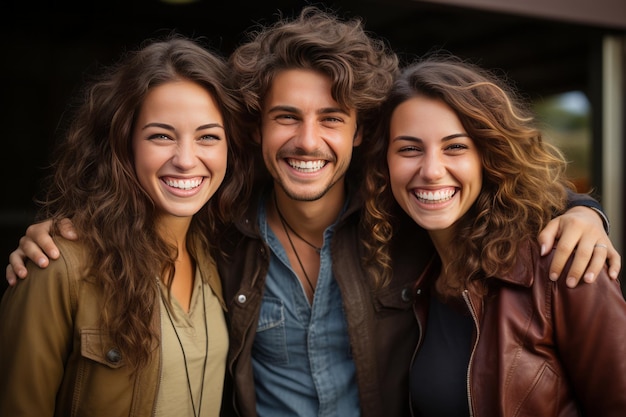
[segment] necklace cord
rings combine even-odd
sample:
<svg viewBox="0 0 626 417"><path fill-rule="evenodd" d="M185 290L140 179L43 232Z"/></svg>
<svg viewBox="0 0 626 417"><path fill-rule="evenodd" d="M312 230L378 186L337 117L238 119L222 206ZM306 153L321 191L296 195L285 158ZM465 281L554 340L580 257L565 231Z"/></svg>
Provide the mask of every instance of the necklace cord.
<svg viewBox="0 0 626 417"><path fill-rule="evenodd" d="M292 229L291 228L284 218L278 207L276 198L276 194L274 192L274 203L275 207L280 219L283 229L294 252L296 258L302 270L306 280L310 287L313 293L315 289L305 269L289 233L288 229ZM306 244L308 242L300 237ZM309 245L317 248L314 246L309 243ZM299 237L295 231L293 232ZM316 250L319 255L320 252Z"/></svg>
<svg viewBox="0 0 626 417"><path fill-rule="evenodd" d="M179 344L182 353L185 369L187 381L187 384L194 416L199 417L201 411L203 395L206 370L206 366L208 354L208 327L206 313L206 303L203 285L205 284L203 282L200 288L201 288L203 303L203 312L205 328L205 352L202 376L200 388L200 395L198 407L198 412L196 413L195 403L193 397L189 373L185 351L183 345L172 318L167 302L164 298L161 289L159 291L163 300L165 309Z"/></svg>
<svg viewBox="0 0 626 417"><path fill-rule="evenodd" d="M290 231L294 233L295 236L315 250L320 255L322 248L315 245L303 237L287 222L282 213L278 207L277 202L276 195L274 192L274 204L282 224L283 222L283 227L287 227Z"/></svg>

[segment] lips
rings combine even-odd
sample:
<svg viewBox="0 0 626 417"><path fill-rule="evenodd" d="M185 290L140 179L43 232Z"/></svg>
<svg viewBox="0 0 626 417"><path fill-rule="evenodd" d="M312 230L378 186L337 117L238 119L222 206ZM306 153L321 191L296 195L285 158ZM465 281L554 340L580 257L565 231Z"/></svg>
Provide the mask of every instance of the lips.
<svg viewBox="0 0 626 417"><path fill-rule="evenodd" d="M417 199L421 202L428 204L432 204L441 203L450 200L457 193L457 188L453 187L448 187L435 190L417 189L413 191L413 193Z"/></svg>
<svg viewBox="0 0 626 417"><path fill-rule="evenodd" d="M323 160L307 161L292 159L286 159L287 163L293 168L301 172L310 173L318 171L326 165L327 161Z"/></svg>
<svg viewBox="0 0 626 417"><path fill-rule="evenodd" d="M162 179L167 185L171 187L176 188L183 190L191 190L200 186L203 181L203 177L195 177L197 178L186 179L164 178Z"/></svg>

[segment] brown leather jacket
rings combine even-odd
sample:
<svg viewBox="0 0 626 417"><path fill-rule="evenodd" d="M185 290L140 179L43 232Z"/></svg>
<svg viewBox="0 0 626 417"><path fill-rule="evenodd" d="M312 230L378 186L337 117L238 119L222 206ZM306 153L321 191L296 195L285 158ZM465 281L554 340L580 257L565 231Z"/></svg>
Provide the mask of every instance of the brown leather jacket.
<svg viewBox="0 0 626 417"><path fill-rule="evenodd" d="M376 291L360 263L362 247L359 237L360 201L352 195L349 208L336 226L332 244L333 272L341 290L356 373L362 417L406 417L409 413L408 378L409 366L418 335L410 294L415 279L429 257L417 255L421 252L419 246L405 247L409 260L390 285L382 290ZM223 416L256 417L256 403L251 355L253 342L255 337L266 275L269 265L269 249L260 236L257 224L257 205L249 207L247 216L232 230L229 238L220 240L230 254L229 258L218 260L218 266L223 282L231 335L227 374L233 392L224 396Z"/></svg>
<svg viewBox="0 0 626 417"><path fill-rule="evenodd" d="M468 398L471 415L482 417L515 417L519 416L570 417L581 416L622 417L626 415L626 305L618 283L609 279L603 272L594 284L581 284L575 289L566 288L564 275L555 282L548 280L548 269L553 256L540 257L535 245L521 251L514 271L509 275L492 279L490 286L490 295L482 299L466 292L464 298L475 320L474 343L470 360L468 382ZM427 322L429 284L434 278L429 268L417 281L415 313L423 330Z"/></svg>
<svg viewBox="0 0 626 417"><path fill-rule="evenodd" d="M68 241L58 238L56 242L62 256L43 271L30 263L28 279L20 280L16 286L7 289L0 306L0 416L52 416L67 417L78 416L101 417L150 417L154 415L161 372L161 348L156 344L147 366L135 375L131 375L128 368L99 326L101 294L88 275L84 275L85 267L90 258L80 243ZM200 252L197 265L222 303L221 283L208 257ZM152 328L160 329L159 308L158 302L153 313Z"/></svg>

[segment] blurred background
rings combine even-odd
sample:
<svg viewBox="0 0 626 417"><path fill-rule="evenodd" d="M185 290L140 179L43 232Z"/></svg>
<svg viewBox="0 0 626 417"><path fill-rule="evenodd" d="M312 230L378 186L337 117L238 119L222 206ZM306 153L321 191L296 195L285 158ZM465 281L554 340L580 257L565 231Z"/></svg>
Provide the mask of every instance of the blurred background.
<svg viewBox="0 0 626 417"><path fill-rule="evenodd" d="M0 128L3 133L1 175L6 182L0 208L0 264L8 264L8 256L35 216L33 197L37 194L52 146L60 134L64 111L87 75L116 60L124 50L135 48L142 40L174 31L190 36L203 36L213 48L227 55L244 39L245 31L257 23L271 23L279 12L292 16L308 3L329 8L346 17L360 16L364 20L366 29L387 40L405 62L433 50L444 49L506 75L533 103L546 128L546 135L563 149L570 160L570 175L581 192L589 192L601 202L611 222L611 240L624 256L624 152L626 108L626 0L444 0L427 1L405 0L353 0L314 2L281 0L252 2L240 0L217 2L209 0L103 0L81 1L50 0L45 2L2 0L0 10L1 92ZM7 283L1 278L0 293Z"/></svg>

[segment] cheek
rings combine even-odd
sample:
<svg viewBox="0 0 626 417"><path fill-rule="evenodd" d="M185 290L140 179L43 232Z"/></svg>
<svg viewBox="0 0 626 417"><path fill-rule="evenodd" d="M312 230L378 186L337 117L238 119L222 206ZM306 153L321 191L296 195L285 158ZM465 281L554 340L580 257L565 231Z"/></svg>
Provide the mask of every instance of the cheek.
<svg viewBox="0 0 626 417"><path fill-rule="evenodd" d="M410 159L393 156L388 156L387 161L389 172L390 181L393 183L397 183L407 181L414 176L418 168L418 167L415 161Z"/></svg>
<svg viewBox="0 0 626 417"><path fill-rule="evenodd" d="M221 146L218 148L212 148L208 149L202 154L201 158L204 164L214 177L224 178L226 172L228 163L228 154L226 146Z"/></svg>
<svg viewBox="0 0 626 417"><path fill-rule="evenodd" d="M158 171L168 157L167 155L157 151L153 147L137 145L132 148L134 153L133 158L135 174L140 184L144 190L147 190L157 176Z"/></svg>

